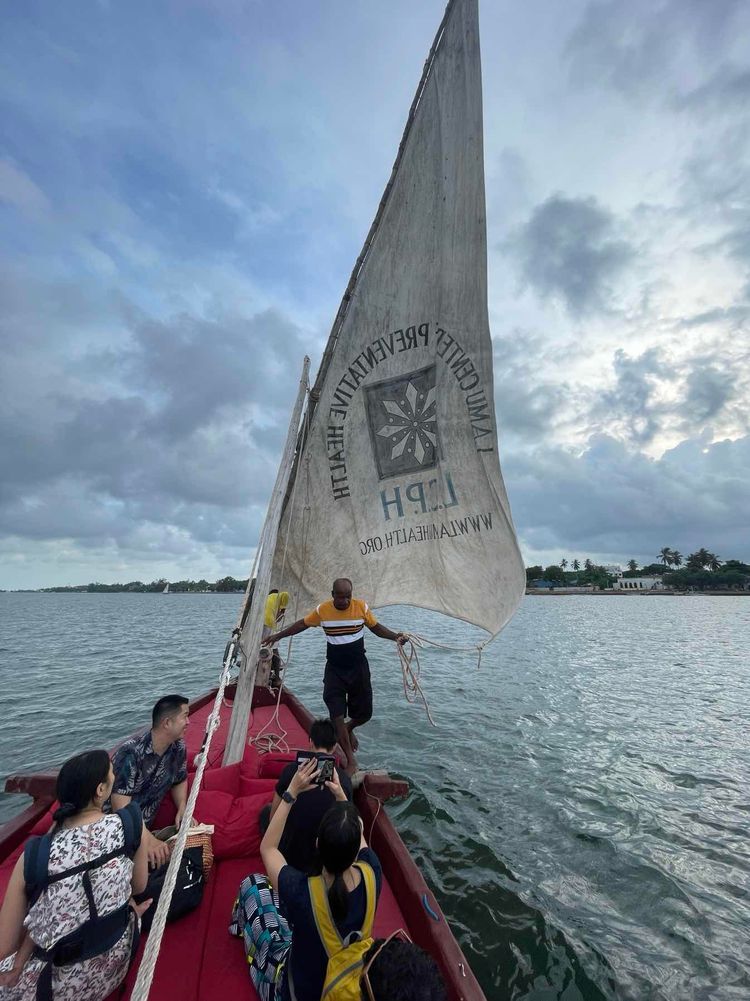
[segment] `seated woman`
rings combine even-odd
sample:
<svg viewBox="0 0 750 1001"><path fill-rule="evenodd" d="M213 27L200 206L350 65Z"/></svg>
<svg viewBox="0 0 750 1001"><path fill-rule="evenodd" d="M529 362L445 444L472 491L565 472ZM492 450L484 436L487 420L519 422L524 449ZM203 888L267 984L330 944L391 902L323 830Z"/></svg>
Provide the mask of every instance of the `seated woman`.
<svg viewBox="0 0 750 1001"><path fill-rule="evenodd" d="M0 914L0 1000L14 1001L101 1001L117 988L126 975L137 941L140 915L151 901L134 910L128 906L131 894L141 892L146 885L148 864L145 843L141 842L143 823L139 808L134 802L115 814L105 814L102 808L110 797L114 776L108 753L98 749L78 755L65 762L57 778L57 797L61 805L54 813L55 824L49 835L31 838L14 868Z"/></svg>
<svg viewBox="0 0 750 1001"><path fill-rule="evenodd" d="M340 940L368 938L382 881L381 867L376 855L367 845L357 808L348 801L334 770L334 780L325 784L338 800L324 815L318 831L317 846L321 875L311 877L287 864L278 847L291 806L297 797L314 788L317 762L312 759L295 773L262 841L260 851L269 878L252 876L244 880L240 891L241 927L236 919L233 930L237 934L244 934L251 958L251 976L262 1001L321 1001L329 955L318 928L322 916L314 911L312 900L316 898L333 926L330 930ZM268 907L273 902L281 913Z"/></svg>

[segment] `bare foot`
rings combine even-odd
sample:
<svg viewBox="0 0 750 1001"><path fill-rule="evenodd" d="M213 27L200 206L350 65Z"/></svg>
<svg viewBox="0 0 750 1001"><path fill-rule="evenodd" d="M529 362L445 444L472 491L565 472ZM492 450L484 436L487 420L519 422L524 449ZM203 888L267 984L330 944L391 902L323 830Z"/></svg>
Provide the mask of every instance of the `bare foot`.
<svg viewBox="0 0 750 1001"><path fill-rule="evenodd" d="M351 778L358 770L358 764L354 755L351 755L348 760L348 762L344 770L344 773Z"/></svg>

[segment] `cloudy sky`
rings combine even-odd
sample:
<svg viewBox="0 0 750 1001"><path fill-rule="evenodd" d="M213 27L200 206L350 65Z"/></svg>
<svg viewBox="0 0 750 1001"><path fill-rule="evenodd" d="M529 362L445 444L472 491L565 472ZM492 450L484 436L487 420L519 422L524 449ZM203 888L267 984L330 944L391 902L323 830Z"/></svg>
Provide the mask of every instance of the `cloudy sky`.
<svg viewBox="0 0 750 1001"><path fill-rule="evenodd" d="M131 1L4 4L0 34L0 324L0 588L152 578L244 576L261 522L304 351L317 362L349 273L388 177L408 109L444 0L137 0ZM750 387L750 5L742 0L486 0L481 10L491 315L503 469L526 561L653 559L664 544L686 553L703 545L722 556L750 559L750 432L747 405Z"/></svg>

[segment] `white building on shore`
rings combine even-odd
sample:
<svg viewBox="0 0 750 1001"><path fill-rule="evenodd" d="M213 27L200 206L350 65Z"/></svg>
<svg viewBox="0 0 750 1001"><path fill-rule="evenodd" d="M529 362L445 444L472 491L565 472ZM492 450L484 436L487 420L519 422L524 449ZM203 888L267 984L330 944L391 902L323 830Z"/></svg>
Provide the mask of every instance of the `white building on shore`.
<svg viewBox="0 0 750 1001"><path fill-rule="evenodd" d="M662 576L650 575L649 576L631 577L627 577L619 576L617 580L614 584L614 589L635 590L640 590L644 591L651 590L661 590L664 586Z"/></svg>

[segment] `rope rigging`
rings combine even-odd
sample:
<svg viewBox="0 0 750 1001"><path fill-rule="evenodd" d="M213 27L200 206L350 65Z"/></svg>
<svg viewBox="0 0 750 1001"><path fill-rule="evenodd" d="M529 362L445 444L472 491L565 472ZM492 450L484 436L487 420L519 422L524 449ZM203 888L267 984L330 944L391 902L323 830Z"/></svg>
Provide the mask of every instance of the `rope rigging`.
<svg viewBox="0 0 750 1001"><path fill-rule="evenodd" d="M153 919L151 927L139 968L138 975L131 996L131 1001L146 1001L151 987L170 904L186 842L193 818L195 806L208 760L211 742L220 722L220 712L238 638L236 630L225 656L220 682L206 726L206 735L202 752L196 758L197 766L187 803L170 861L162 892Z"/></svg>

